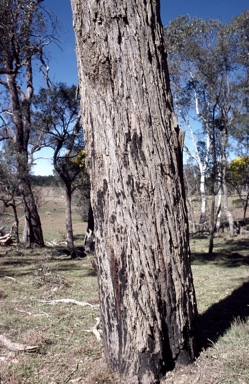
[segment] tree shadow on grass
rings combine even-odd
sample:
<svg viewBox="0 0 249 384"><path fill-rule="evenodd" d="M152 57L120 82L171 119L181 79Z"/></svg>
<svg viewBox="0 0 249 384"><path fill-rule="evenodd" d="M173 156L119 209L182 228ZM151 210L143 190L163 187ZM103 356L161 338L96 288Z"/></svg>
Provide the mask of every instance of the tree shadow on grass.
<svg viewBox="0 0 249 384"><path fill-rule="evenodd" d="M242 250L247 251L249 251L249 237L242 238L234 237L235 238L223 239L215 238L215 247L221 247L229 250L229 252L238 252Z"/></svg>
<svg viewBox="0 0 249 384"><path fill-rule="evenodd" d="M17 277L29 275L33 275L35 271L45 264L54 272L59 272L75 270L80 270L79 262L84 258L77 258L77 260L73 260L65 248L59 247L55 247L51 248L45 247L41 249L16 250L18 249L13 248L1 255L0 256L0 278L8 276L13 277Z"/></svg>
<svg viewBox="0 0 249 384"><path fill-rule="evenodd" d="M224 240L226 239L221 239L217 238L215 241L215 248L219 250L211 254L207 253L199 252L192 252L192 263L197 265L206 264L210 262L221 265L225 267L238 267L242 265L249 265L249 238L235 238Z"/></svg>
<svg viewBox="0 0 249 384"><path fill-rule="evenodd" d="M203 253L193 252L192 255L192 264L195 265L199 265L206 264L210 262L214 264L219 264L225 267L232 268L238 267L244 265L249 265L249 255L244 255L238 252L226 252L212 253L214 254L210 255L207 253Z"/></svg>
<svg viewBox="0 0 249 384"><path fill-rule="evenodd" d="M212 344L217 342L220 337L224 335L226 331L230 328L232 322L236 319L245 322L249 317L249 282L246 282L240 287L232 292L229 296L217 303L213 305L199 317L199 325L201 333L201 342L200 348L205 349L211 346Z"/></svg>

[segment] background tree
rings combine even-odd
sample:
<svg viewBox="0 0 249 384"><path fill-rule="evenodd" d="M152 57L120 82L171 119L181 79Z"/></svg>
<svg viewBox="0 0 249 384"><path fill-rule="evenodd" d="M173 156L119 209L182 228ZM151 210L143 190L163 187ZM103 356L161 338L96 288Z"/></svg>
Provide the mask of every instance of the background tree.
<svg viewBox="0 0 249 384"><path fill-rule="evenodd" d="M199 198L199 191L198 184L199 186L200 173L199 168L191 157L190 157L186 164L184 164L184 182L186 198L188 211L188 220L190 224L190 233L195 234L196 232L200 232L200 228L196 226L195 213L196 207L195 205Z"/></svg>
<svg viewBox="0 0 249 384"><path fill-rule="evenodd" d="M67 240L67 246L71 251L74 247L73 231L71 205L72 207L72 195L76 188L82 187L82 179L78 176L84 172L84 154L83 147L84 149L83 131L79 111L79 100L76 94L76 86L69 87L62 83L57 85L54 85L47 89L41 88L38 95L35 98L34 103L36 107L36 123L45 134L43 145L53 149L53 162L54 168L60 179L64 187L66 196L65 203L66 230Z"/></svg>
<svg viewBox="0 0 249 384"><path fill-rule="evenodd" d="M0 32L1 36L0 47L0 85L2 93L1 112L1 139L8 140L8 148L16 162L16 167L19 178L19 191L23 200L25 216L25 229L23 235L23 241L28 245L35 243L43 247L44 243L40 219L32 190L29 176L31 167L29 155L30 134L32 127L31 111L32 99L34 91L33 70L34 63L40 63L41 67L46 71L46 67L44 50L51 40L51 36L47 31L48 21L47 15L43 10L41 6L42 0L2 0L0 10Z"/></svg>
<svg viewBox="0 0 249 384"><path fill-rule="evenodd" d="M180 125L186 130L186 137L184 149L187 155L195 161L198 166L200 175L199 182L200 202L200 216L199 221L201 227L205 226L208 218L207 213L206 178L208 170L210 157L211 143L211 139L209 125L209 120L203 117L208 114L204 111L208 109L207 100L205 96L206 86L203 90L195 77L198 70L196 69L195 56L197 54L198 44L204 43L199 37L198 33L198 29L187 16L182 16L170 23L165 29L165 41L168 54L169 66L174 102L175 107L178 115ZM185 44L190 45L192 54L188 52L187 57L185 50L189 51ZM195 49L192 46L194 43ZM199 39L198 42L194 40Z"/></svg>
<svg viewBox="0 0 249 384"><path fill-rule="evenodd" d="M212 166L211 172L213 181L212 194L211 222L210 229L211 233L215 230L216 224L214 204L216 192L222 190L223 202L223 209L229 223L231 236L233 236L233 218L228 206L226 179L226 172L228 160L228 146L235 120L235 111L237 111L238 99L243 100L245 99L240 90L238 85L245 81L247 72L247 62L241 60L241 54L244 38L237 32L243 23L244 33L248 26L249 13L245 13L225 25L215 20L203 20L184 16L172 21L166 29L165 37L166 43L166 48L169 52L170 72L172 76L173 92L176 105L180 112L179 114L181 123L186 126L188 121L192 137L197 135L193 128L199 121L201 130L201 135L206 137L205 144L205 163L202 162L196 143L197 139L193 140L194 155L199 165L201 174L207 172L207 165ZM218 203L216 218L220 211ZM201 177L201 186L204 181Z"/></svg>
<svg viewBox="0 0 249 384"><path fill-rule="evenodd" d="M90 183L89 176L86 169L85 159L86 153L84 148L83 150L79 152L78 156L73 159L73 162L77 164L81 169L81 171L79 175L80 180L79 185L80 183L80 188L77 188L76 192L74 195L74 200L76 203L79 211L84 222L88 222L89 221L90 199Z"/></svg>
<svg viewBox="0 0 249 384"><path fill-rule="evenodd" d="M227 168L227 180L237 192L243 204L244 211L243 216L244 223L246 224L246 214L248 206L249 196L249 155L244 157L239 157L231 161Z"/></svg>
<svg viewBox="0 0 249 384"><path fill-rule="evenodd" d="M232 129L232 136L235 141L235 153L242 157L249 156L249 69L247 72L246 78L237 85L238 89L238 95L237 102L236 106L234 110L234 123ZM247 55L249 57L249 51Z"/></svg>
<svg viewBox="0 0 249 384"><path fill-rule="evenodd" d="M82 114L86 143L86 163L90 174L91 188L91 202L93 207L100 300L104 334L105 354L110 367L120 373L121 381L127 383L159 383L160 378L177 363L187 363L193 360L195 347L196 305L190 263L188 236L188 225L183 187L182 157L176 120L173 113L161 23L159 1L117 0L94 1L72 0L72 4L79 72L82 103Z"/></svg>

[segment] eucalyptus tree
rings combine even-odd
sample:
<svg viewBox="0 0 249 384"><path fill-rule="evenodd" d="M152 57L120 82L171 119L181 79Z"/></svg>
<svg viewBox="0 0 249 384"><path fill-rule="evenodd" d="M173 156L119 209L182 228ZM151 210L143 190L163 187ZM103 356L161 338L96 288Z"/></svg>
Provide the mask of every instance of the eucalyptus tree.
<svg viewBox="0 0 249 384"><path fill-rule="evenodd" d="M185 143L185 149L188 155L194 159L197 163L200 171L200 194L201 198L200 219L200 224L206 223L207 217L206 178L210 160L211 150L211 133L214 122L210 117L211 111L210 101L208 97L208 90L203 79L202 67L208 66L206 60L209 53L206 48L213 37L214 31L217 23L213 21L212 25L206 25L205 21L198 19L192 19L187 16L183 16L173 21L165 28L165 40L168 57L172 88L175 107L179 118L179 122L187 131L186 137L190 136L191 141ZM208 73L205 69L204 73Z"/></svg>
<svg viewBox="0 0 249 384"><path fill-rule="evenodd" d="M103 322L105 353L110 368L119 371L122 383L159 383L160 377L177 364L186 364L193 360L195 351L196 307L190 261L187 218L183 182L182 155L178 129L172 105L162 27L160 19L160 2L155 0L71 0L76 38L76 48L79 72L79 87L82 101L81 108L86 144L86 164L90 174L91 190L91 200L93 211L101 313Z"/></svg>
<svg viewBox="0 0 249 384"><path fill-rule="evenodd" d="M189 126L193 141L192 149L188 151L196 159L202 174L204 177L211 163L212 167L211 173L213 178L212 196L213 194L211 225L211 232L215 230L216 223L214 217L214 201L216 192L222 187L223 201L223 208L229 222L231 236L233 236L233 218L228 207L226 180L226 167L228 159L228 150L229 140L235 121L236 106L241 92L238 86L246 75L247 63L240 60L243 43L242 35L238 33L243 18L244 29L248 28L248 11L229 23L223 24L216 20L205 20L183 16L171 22L165 29L166 50L168 51L174 99L181 123L185 126ZM202 162L197 143L199 139L205 142L205 158ZM205 178L203 177L201 181L202 206L205 206L205 196L204 192ZM196 132L196 122L199 122L199 133ZM205 212L201 210L201 218ZM216 207L218 213L220 208Z"/></svg>
<svg viewBox="0 0 249 384"><path fill-rule="evenodd" d="M237 108L235 112L235 121L236 123L234 127L233 132L235 138L238 142L239 146L239 150L240 156L249 156L249 11L247 11L236 17L232 21L236 36L237 44L237 55L236 60L240 65L244 67L246 71L246 75L241 77L241 81L238 85L238 99Z"/></svg>
<svg viewBox="0 0 249 384"><path fill-rule="evenodd" d="M83 167L84 159L84 146L83 131L79 112L80 106L80 101L77 95L77 90L76 86L68 86L62 83L46 88L41 88L38 95L34 97L34 104L36 108L34 116L36 124L43 133L43 146L49 147L53 149L53 166L61 181L65 190L65 210L66 226L67 246L71 251L74 247L72 213L71 209L72 205L72 195L76 188L82 187L82 183L83 177L78 177L85 172Z"/></svg>
<svg viewBox="0 0 249 384"><path fill-rule="evenodd" d="M1 104L0 119L1 117L1 135L0 139L7 142L8 149L16 163L16 174L19 180L19 191L22 196L25 216L25 229L23 235L23 241L28 245L35 243L43 247L44 244L43 235L39 216L32 189L29 175L31 167L30 158L30 135L32 128L32 119L31 117L32 101L34 90L34 66L40 66L41 70L47 75L47 69L45 53L45 49L51 41L53 30L49 33L47 28L51 20L48 15L42 7L42 0L1 0L0 15L0 78Z"/></svg>

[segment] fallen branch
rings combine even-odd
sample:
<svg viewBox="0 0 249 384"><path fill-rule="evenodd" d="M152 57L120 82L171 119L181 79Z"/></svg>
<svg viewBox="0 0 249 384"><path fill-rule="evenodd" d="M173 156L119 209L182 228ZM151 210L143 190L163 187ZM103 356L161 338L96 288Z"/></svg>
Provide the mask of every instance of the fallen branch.
<svg viewBox="0 0 249 384"><path fill-rule="evenodd" d="M39 346L28 346L20 343L14 342L13 342L3 335L0 334L0 342L3 346L12 351L17 351L32 352L36 352L39 348Z"/></svg>
<svg viewBox="0 0 249 384"><path fill-rule="evenodd" d="M101 341L101 336L100 334L101 330L98 330L98 328L100 324L100 317L96 317L96 323L93 327L88 330L84 330L84 332L89 332L93 333L96 337L98 341Z"/></svg>
<svg viewBox="0 0 249 384"><path fill-rule="evenodd" d="M66 299L48 300L39 300L39 302L47 303L48 304L52 305L60 303L67 303L82 306L88 306L93 308L97 306L95 306L87 302L83 302L72 299L71 299L66 298Z"/></svg>

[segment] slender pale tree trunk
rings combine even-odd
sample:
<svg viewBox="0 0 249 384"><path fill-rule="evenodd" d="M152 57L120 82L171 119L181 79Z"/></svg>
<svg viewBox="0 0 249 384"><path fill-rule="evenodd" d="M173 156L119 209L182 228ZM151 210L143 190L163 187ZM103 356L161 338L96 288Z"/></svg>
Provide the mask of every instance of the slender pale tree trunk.
<svg viewBox="0 0 249 384"><path fill-rule="evenodd" d="M215 195L213 191L212 190L211 198L211 202L210 219L210 225L209 248L209 254L211 255L213 252L214 243L215 225Z"/></svg>
<svg viewBox="0 0 249 384"><path fill-rule="evenodd" d="M210 134L208 126L206 126L207 133L206 134L206 150L205 159L203 160L198 149L195 136L192 127L184 118L184 115L182 117L189 129L194 150L193 152L186 147L187 152L191 158L197 162L199 168L200 174L200 186L199 186L201 201L200 213L200 217L199 222L201 225L206 223L207 219L207 211L206 213L207 208L206 185L205 187L206 181L206 176L209 157L211 145L210 140ZM196 112L199 116L199 111L196 106ZM198 104L196 98L196 104Z"/></svg>
<svg viewBox="0 0 249 384"><path fill-rule="evenodd" d="M69 250L73 250L74 246L73 232L72 215L72 199L71 186L66 186L65 190L66 194L65 201L65 208L66 228L66 233L67 243L67 247Z"/></svg>
<svg viewBox="0 0 249 384"><path fill-rule="evenodd" d="M87 162L91 180L91 202L93 207L98 267L99 291L104 334L105 356L110 367L119 372L122 383L143 384L159 383L160 378L177 364L192 362L195 353L196 305L190 263L190 255L188 239L188 224L183 186L182 155L179 143L178 129L175 125L163 41L163 31L160 21L159 1L117 0L71 0L73 13L79 74L79 83L81 95L83 124L85 131Z"/></svg>
<svg viewBox="0 0 249 384"><path fill-rule="evenodd" d="M223 133L222 131L221 146L221 177L223 193L223 209L228 221L229 227L230 236L233 237L234 235L234 220L231 211L229 210L228 199L227 183L226 178L226 173L227 161L226 154L228 138L228 134L226 129L225 128Z"/></svg>
<svg viewBox="0 0 249 384"><path fill-rule="evenodd" d="M222 194L222 190L221 175L219 171L218 176L218 197L216 207L216 231L219 232L221 224L221 212Z"/></svg>
<svg viewBox="0 0 249 384"><path fill-rule="evenodd" d="M205 141L206 147L205 156L203 160L197 145L196 137L194 133L193 129L189 122L183 114L182 117L189 129L194 150L194 153L187 148L188 154L197 162L200 172L200 193L201 199L200 218L199 222L201 225L207 223L207 206L206 185L205 187L206 180L206 176L209 159L211 147L210 134L210 129L209 122L205 118L199 111L199 101L198 96L196 90L194 90L194 97L195 111L197 116L202 119L206 131L205 136ZM194 74L190 73L190 77L195 80L193 75Z"/></svg>
<svg viewBox="0 0 249 384"><path fill-rule="evenodd" d="M200 224L205 224L207 219L206 214L206 196L205 185L206 173L205 169L202 168L204 167L200 167L200 172L201 170L200 177L200 185L201 203L201 209L200 220Z"/></svg>
<svg viewBox="0 0 249 384"><path fill-rule="evenodd" d="M221 224L221 210L222 194L220 190L218 193L218 198L216 210L216 231L219 232Z"/></svg>

